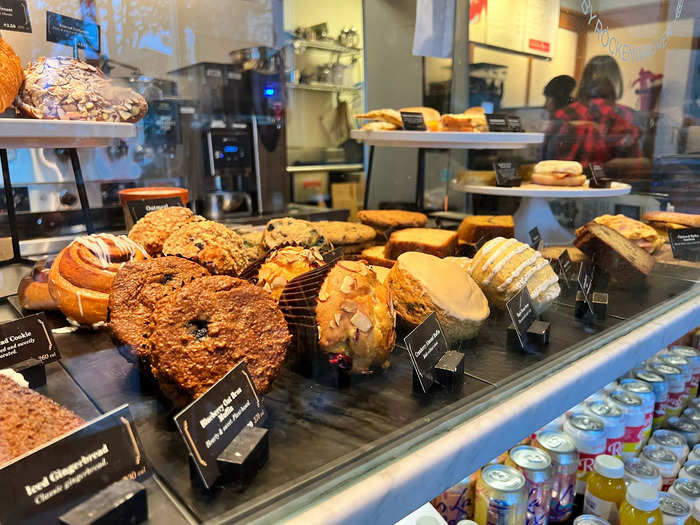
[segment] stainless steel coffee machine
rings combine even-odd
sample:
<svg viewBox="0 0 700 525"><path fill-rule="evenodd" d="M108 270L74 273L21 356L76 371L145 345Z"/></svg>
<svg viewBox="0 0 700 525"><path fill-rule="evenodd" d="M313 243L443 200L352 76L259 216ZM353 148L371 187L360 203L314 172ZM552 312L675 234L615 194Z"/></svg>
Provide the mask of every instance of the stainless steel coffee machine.
<svg viewBox="0 0 700 525"><path fill-rule="evenodd" d="M286 172L285 105L283 70L276 60L266 60L264 66L245 69L239 64L199 63L172 72L184 97L198 101L198 106L192 114L180 114L183 137L183 154L188 163L188 185L195 211L210 218L221 220L226 218L282 212L289 201L291 184Z"/></svg>

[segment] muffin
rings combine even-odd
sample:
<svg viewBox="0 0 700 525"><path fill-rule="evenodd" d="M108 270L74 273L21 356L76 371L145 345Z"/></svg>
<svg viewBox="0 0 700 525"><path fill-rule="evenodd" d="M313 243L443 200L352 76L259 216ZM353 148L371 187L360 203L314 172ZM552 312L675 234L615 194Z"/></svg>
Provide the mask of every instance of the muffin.
<svg viewBox="0 0 700 525"><path fill-rule="evenodd" d="M248 282L231 276L207 276L193 281L161 300L154 313L154 329L151 338L151 369L164 394L179 406L199 397L243 359L258 392L263 393L268 391L274 378L279 374L291 337L285 320L277 305L267 292Z"/></svg>
<svg viewBox="0 0 700 525"><path fill-rule="evenodd" d="M343 360L353 373L369 373L373 367L389 367L389 356L395 343L395 317L392 305L391 295L386 286L380 283L375 273L363 262L342 260L338 262L329 272L320 289L316 309L316 318L318 326L319 346L322 352Z"/></svg>
<svg viewBox="0 0 700 525"><path fill-rule="evenodd" d="M300 246L286 246L270 253L258 271L257 284L270 293L275 300L279 300L284 288L291 279L321 266L326 263L318 250L314 248L307 248Z"/></svg>
<svg viewBox="0 0 700 525"><path fill-rule="evenodd" d="M313 223L303 220L287 217L270 220L267 224L263 236L263 244L266 249L271 250L281 245L292 243L322 250L328 248L328 242L317 227Z"/></svg>
<svg viewBox="0 0 700 525"><path fill-rule="evenodd" d="M359 254L364 249L370 246L376 235L376 231L371 227L363 224L341 221L320 221L314 224L321 232L326 239L334 246L343 248L343 253L347 255L354 254Z"/></svg>
<svg viewBox="0 0 700 525"><path fill-rule="evenodd" d="M240 234L244 244L246 256L249 264L265 256L266 250L262 242L263 232L261 229Z"/></svg>
<svg viewBox="0 0 700 525"><path fill-rule="evenodd" d="M410 324L418 325L434 311L437 315L448 343L453 343L475 337L481 325L490 313L487 299L472 278L456 264L431 255L417 252L408 252L399 256L397 262L391 270L387 283L390 289L397 313Z"/></svg>
<svg viewBox="0 0 700 525"><path fill-rule="evenodd" d="M109 326L115 338L127 346L131 355L142 358L147 358L150 351L149 338L153 330L153 315L160 300L194 280L210 274L202 265L179 257L166 256L137 262L128 263L119 270L112 284L109 300Z"/></svg>
<svg viewBox="0 0 700 525"><path fill-rule="evenodd" d="M203 217L195 216L191 210L187 208L179 206L175 206L154 211L147 214L136 223L128 234L129 238L141 245L152 256L157 256L162 253L164 243L175 230L188 223L203 220Z"/></svg>
<svg viewBox="0 0 700 525"><path fill-rule="evenodd" d="M180 256L203 265L213 274L237 274L247 266L248 260L244 243L240 236L222 224L212 221L202 221L187 224L178 229L168 238L163 247L163 254Z"/></svg>

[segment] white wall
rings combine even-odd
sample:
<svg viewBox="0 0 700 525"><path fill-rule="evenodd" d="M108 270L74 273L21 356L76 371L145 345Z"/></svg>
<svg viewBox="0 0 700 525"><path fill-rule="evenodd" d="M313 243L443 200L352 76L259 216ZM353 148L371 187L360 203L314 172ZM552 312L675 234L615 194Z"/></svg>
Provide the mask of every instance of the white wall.
<svg viewBox="0 0 700 525"><path fill-rule="evenodd" d="M560 28L557 30L557 41L555 50L555 54L551 61L533 59L530 83L530 89L528 105L540 107L544 105L545 101L543 90L547 83L553 78L560 75L565 75L574 76L575 68L575 61L577 38L578 36L576 32Z"/></svg>

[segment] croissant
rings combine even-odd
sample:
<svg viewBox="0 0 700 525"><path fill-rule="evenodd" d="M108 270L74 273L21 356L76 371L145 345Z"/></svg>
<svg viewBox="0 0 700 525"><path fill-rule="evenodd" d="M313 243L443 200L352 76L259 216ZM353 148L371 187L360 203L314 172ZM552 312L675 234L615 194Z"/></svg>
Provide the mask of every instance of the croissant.
<svg viewBox="0 0 700 525"><path fill-rule="evenodd" d="M24 74L20 59L8 43L0 37L0 113L10 106L17 96L24 79Z"/></svg>
<svg viewBox="0 0 700 525"><path fill-rule="evenodd" d="M59 253L51 268L49 275L49 291L61 310L71 322L85 326L92 326L106 322L111 285L117 272L123 264L132 260L143 260L149 258L148 254L141 246L125 236L117 236L110 234L95 234L77 238Z"/></svg>

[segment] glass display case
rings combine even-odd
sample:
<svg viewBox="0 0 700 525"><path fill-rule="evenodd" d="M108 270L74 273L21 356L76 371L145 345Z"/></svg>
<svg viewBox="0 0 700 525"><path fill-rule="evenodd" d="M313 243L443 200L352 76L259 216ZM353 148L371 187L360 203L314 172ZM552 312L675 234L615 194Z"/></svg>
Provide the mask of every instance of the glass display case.
<svg viewBox="0 0 700 525"><path fill-rule="evenodd" d="M611 382L652 366L670 345L681 345L700 362L700 211L696 194L699 9L693 2L483 1L278 1L66 3L17 2L0 10L0 165L3 175L0 334L0 523L92 523L95 515L148 523L395 523L457 483L474 488L470 476L503 452L531 436ZM687 361L687 408L697 394L697 378ZM460 518L486 519L465 511Z"/></svg>

